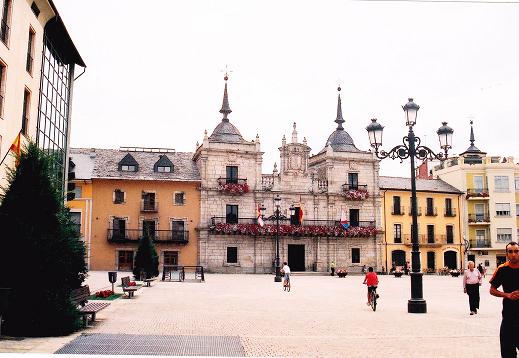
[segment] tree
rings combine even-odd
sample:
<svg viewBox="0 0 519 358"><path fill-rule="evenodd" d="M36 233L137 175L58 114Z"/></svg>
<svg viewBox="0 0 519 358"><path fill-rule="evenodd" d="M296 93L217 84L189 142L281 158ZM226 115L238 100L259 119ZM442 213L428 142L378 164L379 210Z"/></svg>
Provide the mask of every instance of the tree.
<svg viewBox="0 0 519 358"><path fill-rule="evenodd" d="M52 336L69 334L80 327L81 321L77 309L70 301L70 290L80 287L86 276L85 249L71 220L69 210L65 207L61 190L61 183L56 182L52 173L52 159L31 141L20 155L17 169L10 169L7 176L8 184L2 195L0 207L0 287L12 287L9 303L9 310L5 317L6 323L2 330L12 335L21 336Z"/></svg>
<svg viewBox="0 0 519 358"><path fill-rule="evenodd" d="M138 247L135 259L135 265L133 271L134 277L140 277L140 274L143 270L146 274L146 278L157 277L159 273L158 269L159 263L158 256L156 252L154 244L151 238L149 232L145 231L143 237L140 238Z"/></svg>

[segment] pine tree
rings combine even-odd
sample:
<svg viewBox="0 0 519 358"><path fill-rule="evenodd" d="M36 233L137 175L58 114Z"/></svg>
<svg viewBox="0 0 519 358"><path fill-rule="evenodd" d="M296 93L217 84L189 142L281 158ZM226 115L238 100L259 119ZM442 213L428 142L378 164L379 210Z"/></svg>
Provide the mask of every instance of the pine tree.
<svg viewBox="0 0 519 358"><path fill-rule="evenodd" d="M52 178L52 158L31 142L21 153L18 166L8 172L8 185L1 196L0 211L0 287L12 287L9 303L9 310L5 317L7 323L1 328L8 334L19 336L50 336L70 334L80 326L80 317L76 308L70 301L70 291L80 286L86 277L85 249L71 220L69 210L65 207L59 184Z"/></svg>
<svg viewBox="0 0 519 358"><path fill-rule="evenodd" d="M143 270L145 273L147 278L156 277L159 273L158 269L159 263L158 257L153 241L151 240L149 232L145 232L143 236L139 241L139 245L137 251L135 259L135 263L133 273L135 277L140 277L140 274Z"/></svg>

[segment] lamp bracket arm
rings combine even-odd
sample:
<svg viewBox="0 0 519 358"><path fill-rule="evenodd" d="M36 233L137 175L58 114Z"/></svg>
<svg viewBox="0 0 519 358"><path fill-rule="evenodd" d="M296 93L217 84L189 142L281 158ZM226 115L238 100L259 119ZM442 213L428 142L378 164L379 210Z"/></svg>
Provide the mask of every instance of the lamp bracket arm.
<svg viewBox="0 0 519 358"><path fill-rule="evenodd" d="M415 157L418 159L423 160L427 159L432 160L436 159L442 161L442 162L447 159L447 151L446 149L444 153L435 153L433 150L426 146L418 145L415 152Z"/></svg>
<svg viewBox="0 0 519 358"><path fill-rule="evenodd" d="M389 158L394 160L395 159L400 159L401 164L405 158L406 160L410 155L409 148L406 144L405 137L404 139L404 144L395 146L390 150L387 153L384 149L379 151L376 147L375 153L378 159L384 159L389 157Z"/></svg>

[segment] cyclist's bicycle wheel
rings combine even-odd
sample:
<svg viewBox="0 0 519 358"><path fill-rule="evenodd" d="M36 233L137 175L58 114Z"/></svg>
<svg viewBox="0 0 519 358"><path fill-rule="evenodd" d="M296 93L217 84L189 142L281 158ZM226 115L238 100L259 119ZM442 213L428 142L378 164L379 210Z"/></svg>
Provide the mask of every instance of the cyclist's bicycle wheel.
<svg viewBox="0 0 519 358"><path fill-rule="evenodd" d="M376 311L377 301L377 296L376 291L372 291L371 296L371 306L373 311Z"/></svg>

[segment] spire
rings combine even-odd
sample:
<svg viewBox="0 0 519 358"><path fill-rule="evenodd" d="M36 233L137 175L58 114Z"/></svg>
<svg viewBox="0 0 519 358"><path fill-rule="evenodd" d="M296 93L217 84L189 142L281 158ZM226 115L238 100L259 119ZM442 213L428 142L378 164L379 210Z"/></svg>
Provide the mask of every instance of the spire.
<svg viewBox="0 0 519 358"><path fill-rule="evenodd" d="M222 107L219 112L223 114L223 116L222 121L227 122L230 120L226 117L233 111L230 108L228 98L227 85L228 75L226 71L224 78L225 82L223 101L222 103Z"/></svg>
<svg viewBox="0 0 519 358"><path fill-rule="evenodd" d="M292 143L296 143L298 142L297 133L298 135L296 128L296 122L294 122L293 125L292 139Z"/></svg>
<svg viewBox="0 0 519 358"><path fill-rule="evenodd" d="M345 121L342 116L342 108L341 103L340 92L338 95L337 113L337 117L335 121L338 125L337 130L343 130L342 123L346 122ZM337 88L338 92L342 91L340 86Z"/></svg>
<svg viewBox="0 0 519 358"><path fill-rule="evenodd" d="M473 122L474 121L470 120L471 129L470 138L471 146L475 145L474 144L475 139L474 138L473 126Z"/></svg>

